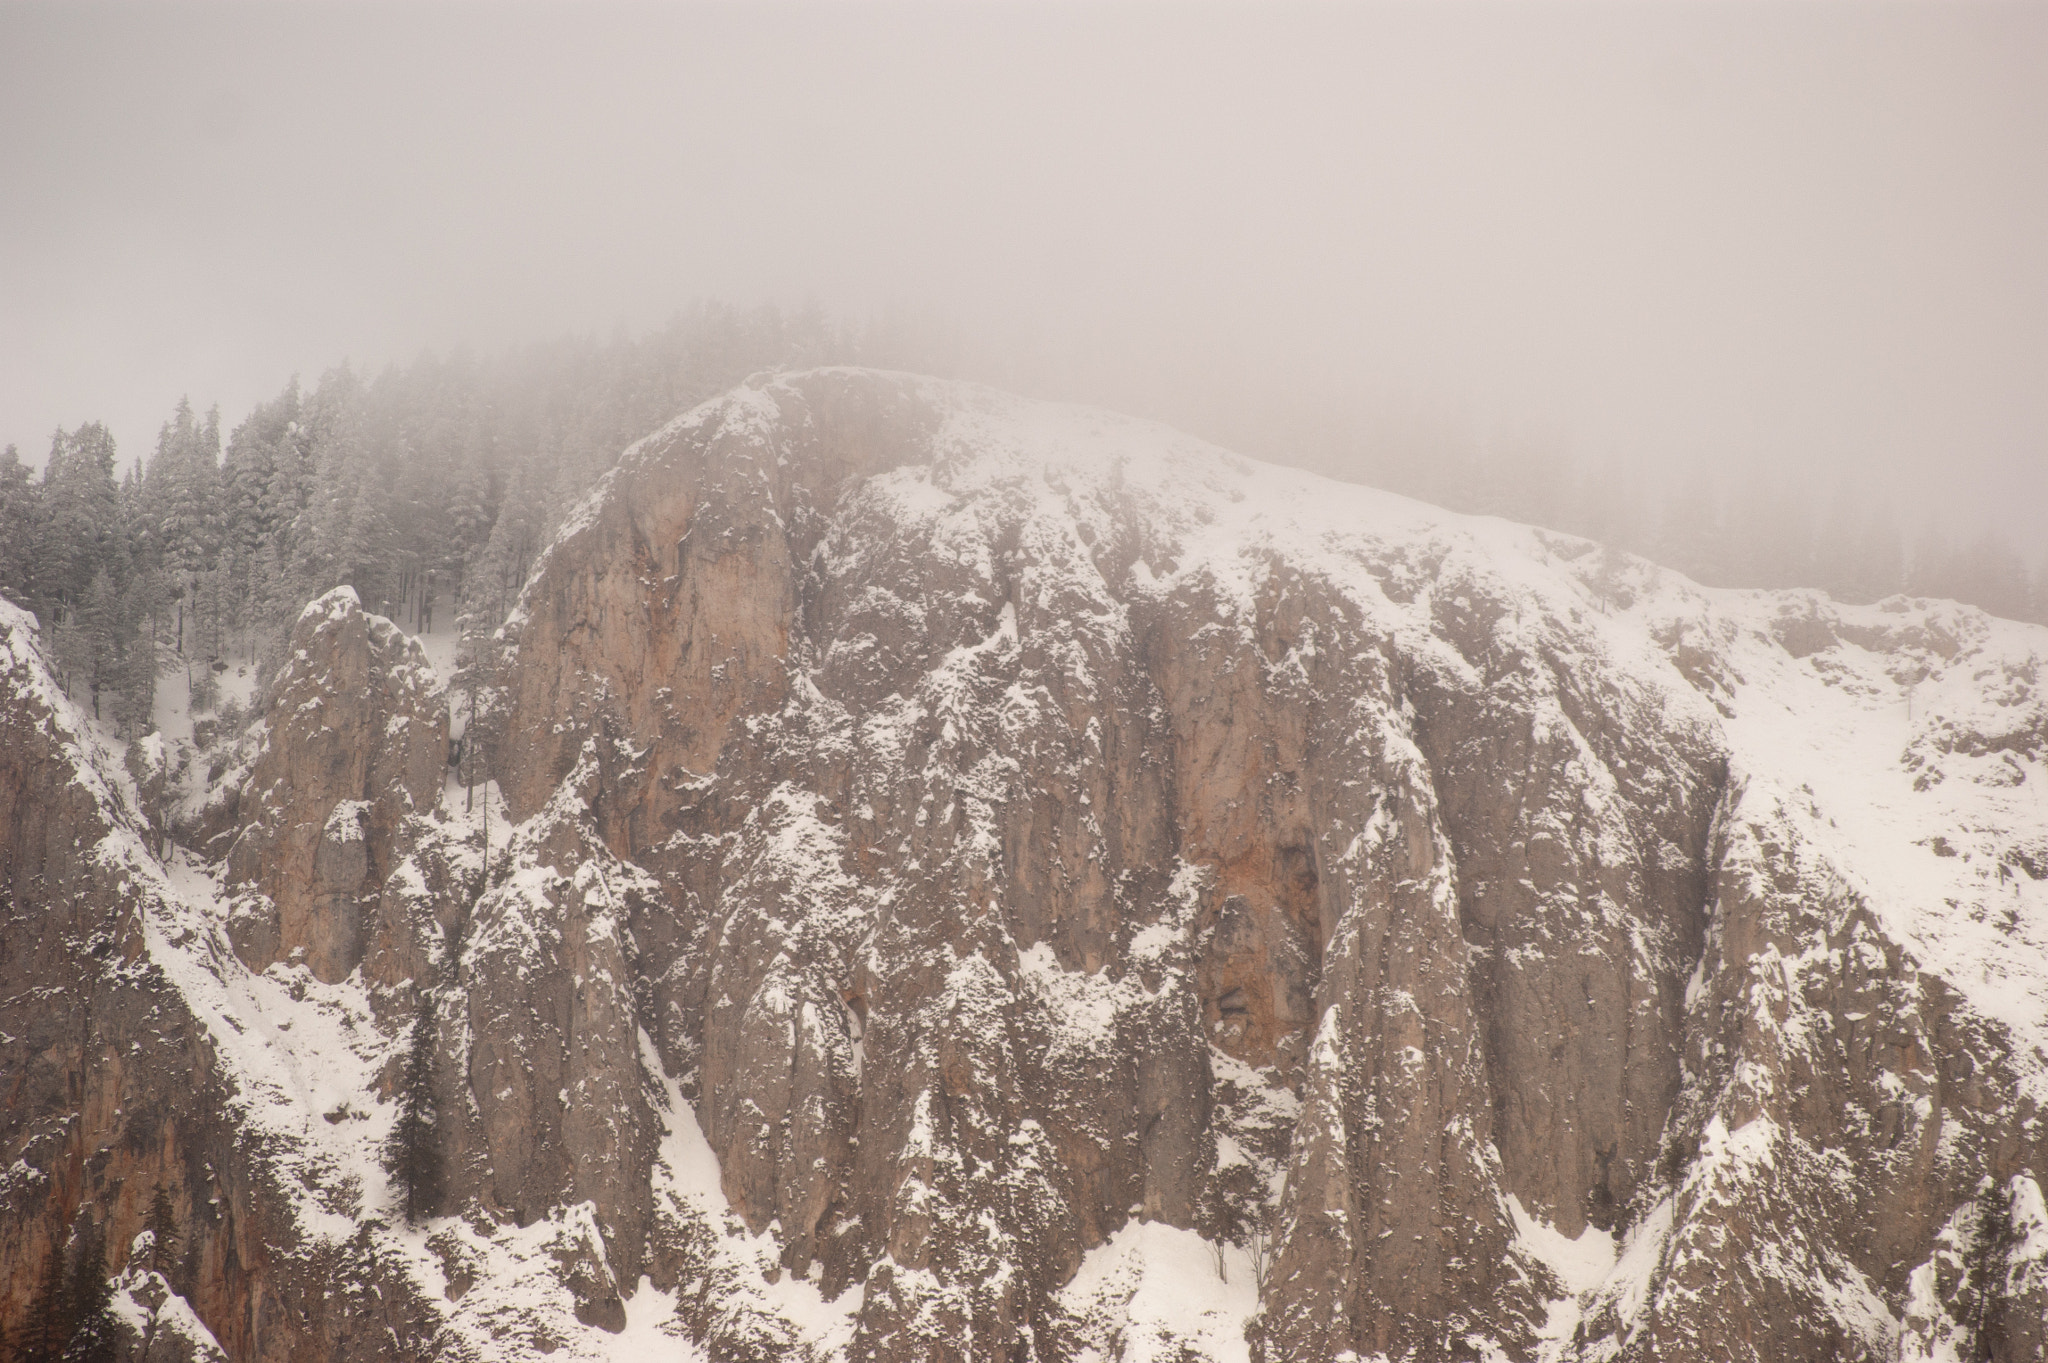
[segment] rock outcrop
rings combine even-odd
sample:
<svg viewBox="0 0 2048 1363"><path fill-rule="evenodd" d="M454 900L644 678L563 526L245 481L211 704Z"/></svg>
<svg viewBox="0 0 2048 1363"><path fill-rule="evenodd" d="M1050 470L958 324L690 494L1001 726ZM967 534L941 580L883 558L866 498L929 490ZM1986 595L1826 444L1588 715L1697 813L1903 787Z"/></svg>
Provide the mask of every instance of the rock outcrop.
<svg viewBox="0 0 2048 1363"><path fill-rule="evenodd" d="M291 1072L297 1063L243 1034L266 1023L215 916L194 909L174 867L160 864L117 758L53 684L34 646L34 618L3 602L0 609L0 1055L0 1159L0 1326L21 1341L36 1291L51 1270L68 1273L88 1239L104 1244L137 1357L284 1361L315 1355L350 1362L388 1356L383 1341L393 1338L422 1358L432 1326L418 1314L419 1288L367 1232L341 1247L326 1244L306 1211L345 1195L334 1170L305 1168L290 1138L307 1114L291 1108L314 1093ZM179 1234L145 1266L129 1259L159 1188L167 1195ZM335 1282L352 1273L364 1289L337 1293Z"/></svg>
<svg viewBox="0 0 2048 1363"><path fill-rule="evenodd" d="M232 924L237 953L253 971L281 960L303 961L317 979L333 984L360 966L378 929L379 895L406 850L406 819L435 805L445 778L450 716L420 646L383 619L363 611L354 591L343 586L307 606L291 635L287 660L275 681L252 769L237 793L234 837L226 855L226 879L231 891L247 891Z"/></svg>
<svg viewBox="0 0 2048 1363"><path fill-rule="evenodd" d="M140 840L88 895L178 1026L154 1072L210 1077L179 1099L212 1124L203 1159L256 1180L233 1214L268 1240L196 1262L186 1297L231 1358L327 1349L369 1311L406 1357L621 1356L678 1335L713 1357L907 1360L1251 1355L1262 1359L2040 1359L2048 1271L2048 806L2047 633L1938 602L1844 608L1813 594L1714 593L1579 540L1463 517L1242 460L1153 426L905 376L832 369L756 382L684 416L627 452L547 550L497 643L467 740L493 779L474 802L446 783L447 699L413 645L342 592L309 606L243 763L222 764L223 856L165 874ZM417 1008L433 1010L444 1214L407 1236L378 1160L403 1038ZM77 1096L128 1064L115 1049L27 1045L9 1121L87 1166L117 1139ZM66 783L118 785L118 768L82 741L8 755L10 867L67 863ZM105 1182L9 1202L0 1264L31 1264L84 1206L132 1236ZM89 945L112 931L54 919L34 939L88 993L117 971ZM387 1284L378 1306L316 1303L301 1285L345 1262ZM62 712L21 645L6 723ZM60 917L81 899L36 888L16 900Z"/></svg>

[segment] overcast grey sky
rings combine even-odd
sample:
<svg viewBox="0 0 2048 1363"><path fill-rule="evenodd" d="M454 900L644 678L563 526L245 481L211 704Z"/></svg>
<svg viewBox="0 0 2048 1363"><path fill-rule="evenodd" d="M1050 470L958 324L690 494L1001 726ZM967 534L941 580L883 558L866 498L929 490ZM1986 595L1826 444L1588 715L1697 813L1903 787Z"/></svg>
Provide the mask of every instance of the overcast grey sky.
<svg viewBox="0 0 2048 1363"><path fill-rule="evenodd" d="M143 453L180 393L236 419L296 371L311 378L344 356L374 366L463 342L482 350L577 329L647 326L695 296L943 313L990 352L1020 346L1030 385L1199 421L1237 396L1443 413L1477 433L1538 429L1594 459L1794 461L1825 480L1853 470L1902 504L1988 507L2040 547L2048 514L2048 7L1739 4L1634 7L722 6L683 8L0 6L0 438L39 460L53 426L105 418L128 455Z"/></svg>

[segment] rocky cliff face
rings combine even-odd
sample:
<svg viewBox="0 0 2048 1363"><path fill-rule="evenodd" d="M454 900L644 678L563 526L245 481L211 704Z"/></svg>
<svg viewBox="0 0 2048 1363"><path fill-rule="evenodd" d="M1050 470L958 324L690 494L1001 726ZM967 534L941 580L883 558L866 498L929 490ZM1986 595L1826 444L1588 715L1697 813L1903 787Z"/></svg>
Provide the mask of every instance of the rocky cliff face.
<svg viewBox="0 0 2048 1363"><path fill-rule="evenodd" d="M0 1180L0 1325L18 1342L32 1325L32 1297L54 1255L59 1266L90 1236L106 1245L131 1358L150 1360L376 1358L386 1334L419 1335L421 1288L370 1231L355 1224L362 1189L300 1133L327 1095L346 1094L335 1107L373 1106L362 1059L386 1050L367 1010L332 992L311 993L303 965L256 978L229 952L217 886L181 852L161 861L121 762L54 686L33 647L34 619L0 602L0 913L0 1072L6 1086L0 1140L8 1165ZM138 1261L131 1255L158 1188L167 1192L179 1236ZM281 1046L278 1029L318 1024L337 1021L348 1039L308 1035L306 1047Z"/></svg>
<svg viewBox="0 0 2048 1363"><path fill-rule="evenodd" d="M1598 547L1256 465L1151 426L898 375L828 370L756 383L693 411L627 452L538 565L475 702L489 784L475 805L445 779L448 698L409 642L340 593L308 607L262 723L226 758L167 866L126 828L119 768L46 685L16 627L7 724L70 739L9 747L8 1070L8 1280L86 1217L125 1245L158 1171L106 1111L184 1103L188 1176L248 1181L212 1213L259 1239L163 1281L233 1356L507 1357L1516 1359L2042 1358L2048 1305L2048 712L2039 693L2048 633L1928 601L1848 609L1814 595L1710 592ZM433 1009L444 1215L407 1229L377 1159L406 1024ZM166 1096L89 1098L127 1081L135 1041L169 1047L145 1070ZM34 980L73 981L61 1024L36 1016ZM385 1284L374 1298L319 1290L345 1263ZM132 976L148 1004L83 1004Z"/></svg>
<svg viewBox="0 0 2048 1363"><path fill-rule="evenodd" d="M255 972L281 961L302 962L316 979L332 984L348 977L374 948L400 959L370 961L366 975L389 985L415 978L420 962L402 925L379 919L382 892L407 849L410 817L436 806L445 780L449 719L444 698L420 647L384 619L364 613L353 592L343 588L306 609L292 635L261 731L243 741L256 749L245 781L223 790L225 808L211 814L231 830L225 857L225 883L240 896L229 928L240 959Z"/></svg>

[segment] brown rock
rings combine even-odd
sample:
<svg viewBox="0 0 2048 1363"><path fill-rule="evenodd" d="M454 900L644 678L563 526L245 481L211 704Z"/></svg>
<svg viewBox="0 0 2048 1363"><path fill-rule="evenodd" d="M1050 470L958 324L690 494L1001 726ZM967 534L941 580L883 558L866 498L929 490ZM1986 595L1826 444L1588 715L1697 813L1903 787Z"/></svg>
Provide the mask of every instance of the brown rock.
<svg viewBox="0 0 2048 1363"><path fill-rule="evenodd" d="M306 607L292 633L288 659L274 683L262 746L238 798L239 831L227 854L228 882L251 895L236 907L236 950L253 970L280 960L302 960L315 977L328 983L344 978L362 962L379 892L405 850L405 820L435 803L444 780L449 728L446 709L420 648L384 619L364 613L352 588L338 588Z"/></svg>
<svg viewBox="0 0 2048 1363"><path fill-rule="evenodd" d="M481 880L476 827L433 805L447 738L439 701L405 642L342 595L308 610L236 809L239 952L255 968L299 957L318 979L437 993L449 1212L435 1234L454 1313L489 1295L472 1236L527 1246L567 1305L498 1329L509 1353L623 1325L644 1271L713 1356L800 1356L805 1330L773 1309L761 1273L861 1295L850 1359L1043 1359L1120 1336L1062 1303L1083 1258L1138 1217L1265 1249L1257 1358L1875 1358L1923 1343L2011 1361L2040 1354L2043 1132L2014 1035L1892 937L1817 834L1818 808L1741 772L1723 721L1780 657L1826 679L1849 647L1890 654L1916 677L1982 643L1970 624L1925 611L1892 627L1792 593L1747 628L1724 605L1584 543L1360 500L1377 521L1308 531L1258 501L1282 475L1137 425L902 376L836 370L762 380L685 416L628 453L545 556L503 636L477 734L517 825ZM202 1089L170 1137L203 1153L178 1186L204 1231L191 1299L234 1358L329 1347L362 1322L418 1342L445 1308L408 1294L403 1256L376 1226L343 1243L296 1234L270 1153L231 1152L231 1097ZM89 1162L140 1085L126 1029L34 1014L10 1002L26 1117L15 1149L63 1195L13 1208L0 1249L26 1263L85 1206L132 1217ZM79 862L79 829L124 827L65 784L86 759L36 742L32 698L0 783L37 910L137 958L133 885ZM2038 755L2037 675L2008 666L2009 717L1925 726L1903 757L1931 787L1981 758L2006 790ZM731 1212L666 1187L661 1123L671 1081L693 1106ZM1629 1267L1572 1301L1539 1257L1551 1234L1625 1240ZM2016 875L2037 853L1944 830L1942 847ZM225 1077L188 1020L156 1064ZM390 1287L375 1308L307 1287L344 1270ZM110 972L37 939L84 997ZM1553 1309L1574 1333L1542 1342Z"/></svg>

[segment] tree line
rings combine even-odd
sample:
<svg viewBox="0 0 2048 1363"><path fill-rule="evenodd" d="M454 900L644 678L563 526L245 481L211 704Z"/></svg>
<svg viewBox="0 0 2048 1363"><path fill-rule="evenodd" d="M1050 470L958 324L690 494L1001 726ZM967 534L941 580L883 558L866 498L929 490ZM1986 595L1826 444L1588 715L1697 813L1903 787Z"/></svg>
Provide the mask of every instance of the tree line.
<svg viewBox="0 0 2048 1363"><path fill-rule="evenodd" d="M56 432L39 477L12 446L0 453L0 593L35 612L66 691L129 736L148 730L158 687L171 677L190 689L194 714L212 706L217 671L278 649L303 604L335 586L352 585L369 607L423 633L456 627L458 614L484 629L496 628L559 519L626 445L676 413L767 368L895 358L886 329L842 329L818 311L738 310L705 303L646 336L564 340L489 358L428 356L369 378L344 364L307 389L296 379L223 435L220 413L179 402L146 458L123 462L103 424Z"/></svg>
<svg viewBox="0 0 2048 1363"><path fill-rule="evenodd" d="M370 378L344 364L305 388L296 379L225 433L219 412L178 404L146 457L124 461L103 424L56 432L39 475L10 447L0 454L0 593L35 612L66 690L129 737L149 729L158 687L175 677L197 714L213 706L217 670L274 656L303 603L340 584L415 631L496 628L562 515L630 442L686 408L764 369L848 362L957 373L959 342L928 323L898 319L854 330L817 310L736 309L706 302L644 336L561 340L487 358L426 356ZM1462 510L1548 525L1640 553L1712 586L1823 588L1844 601L1869 602L1895 592L1958 598L2003 616L2048 621L2048 576L2035 576L2009 542L1990 530L1952 539L1930 524L1909 538L1893 511L1849 481L1824 498L1773 474L1729 481L1706 472L1661 488L1627 465L1594 466L1530 443L1489 447L1431 432L1289 427L1246 408L1208 431L1226 442Z"/></svg>

